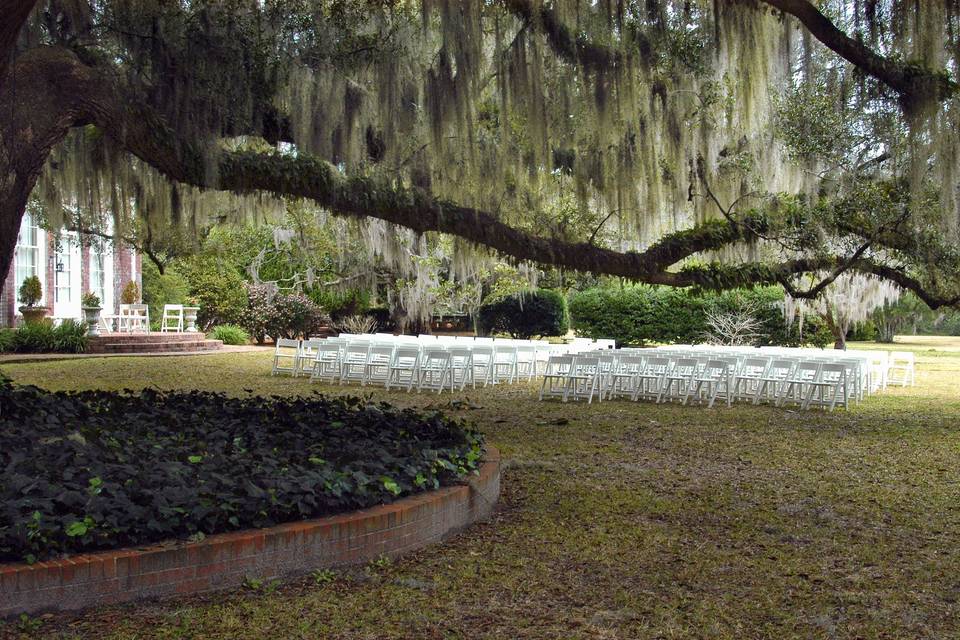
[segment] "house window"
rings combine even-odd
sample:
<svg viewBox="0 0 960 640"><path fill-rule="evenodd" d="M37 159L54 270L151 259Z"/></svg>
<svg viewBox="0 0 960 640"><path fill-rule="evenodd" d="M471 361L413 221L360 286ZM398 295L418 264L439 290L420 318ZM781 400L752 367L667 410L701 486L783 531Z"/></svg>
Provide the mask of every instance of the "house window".
<svg viewBox="0 0 960 640"><path fill-rule="evenodd" d="M33 216L28 211L23 217L17 244L15 258L15 286L18 290L25 279L32 276L39 276L40 256L40 231Z"/></svg>
<svg viewBox="0 0 960 640"><path fill-rule="evenodd" d="M56 272L55 302L60 304L64 303L68 303L72 301L72 288L73 278L77 276L76 267L73 263L72 238L65 236L61 236L57 245L55 268Z"/></svg>
<svg viewBox="0 0 960 640"><path fill-rule="evenodd" d="M104 247L99 243L95 243L90 248L90 291L96 295L101 302L101 305L106 306L106 275L105 270Z"/></svg>

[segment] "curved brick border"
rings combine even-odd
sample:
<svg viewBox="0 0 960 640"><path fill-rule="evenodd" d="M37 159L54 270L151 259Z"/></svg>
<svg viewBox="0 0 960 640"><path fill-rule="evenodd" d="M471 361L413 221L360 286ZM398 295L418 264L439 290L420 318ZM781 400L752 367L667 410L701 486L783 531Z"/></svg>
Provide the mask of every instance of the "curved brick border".
<svg viewBox="0 0 960 640"><path fill-rule="evenodd" d="M0 618L23 613L73 609L178 594L192 594L241 585L246 576L269 579L302 575L314 569L363 563L384 555L393 556L437 542L489 515L500 494L500 460L498 451L489 445L483 466L467 485L448 487L404 499L397 502L347 514L234 533L212 535L200 542L164 545L72 556L67 559L30 565L0 565Z"/></svg>

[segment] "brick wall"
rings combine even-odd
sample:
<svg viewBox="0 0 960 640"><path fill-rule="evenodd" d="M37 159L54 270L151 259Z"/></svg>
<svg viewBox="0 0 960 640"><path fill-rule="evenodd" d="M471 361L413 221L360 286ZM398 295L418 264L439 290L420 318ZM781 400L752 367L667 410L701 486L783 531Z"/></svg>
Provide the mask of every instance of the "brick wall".
<svg viewBox="0 0 960 640"><path fill-rule="evenodd" d="M271 528L210 536L201 542L73 556L63 560L24 565L0 565L0 618L51 610L70 610L153 597L196 593L239 586L247 576L266 579L303 575L315 569L365 563L384 555L395 556L439 541L490 514L500 494L500 461L498 452L491 446L479 475L467 485L449 487L400 500L396 503L331 517L281 525Z"/></svg>

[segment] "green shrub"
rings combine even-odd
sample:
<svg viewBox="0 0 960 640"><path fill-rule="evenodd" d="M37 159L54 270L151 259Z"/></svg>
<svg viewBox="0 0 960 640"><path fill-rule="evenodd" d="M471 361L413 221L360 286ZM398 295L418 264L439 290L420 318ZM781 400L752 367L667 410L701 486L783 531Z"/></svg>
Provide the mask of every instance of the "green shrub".
<svg viewBox="0 0 960 640"><path fill-rule="evenodd" d="M306 337L317 332L322 326L331 324L330 317L308 297L302 294L286 293L274 293L269 287L261 285L247 285L248 306L241 315L240 325L259 343L264 343L266 336L289 338Z"/></svg>
<svg viewBox="0 0 960 640"><path fill-rule="evenodd" d="M830 340L824 336L822 323L815 319L807 319L802 339L795 326L787 326L782 313L783 291L775 287L731 291L720 293L700 293L683 289L639 285L621 288L597 288L571 294L569 304L571 321L579 336L614 339L621 345L641 345L651 342L676 343L696 343L701 341L707 329L707 314L711 311L732 311L749 304L757 309L756 316L762 327L757 345L797 346L804 342L821 346Z"/></svg>
<svg viewBox="0 0 960 640"><path fill-rule="evenodd" d="M54 393L0 382L0 555L0 562L44 559L66 553L134 545L301 520L392 502L400 497L463 481L480 463L483 436L436 412L422 413L352 398L235 398L213 393L144 391L136 395L110 392Z"/></svg>
<svg viewBox="0 0 960 640"><path fill-rule="evenodd" d="M82 353L86 351L88 344L88 339L87 334L88 328L85 322L70 320L65 320L53 329L54 349L57 352L68 353Z"/></svg>
<svg viewBox="0 0 960 640"><path fill-rule="evenodd" d="M143 293L143 302L149 306L149 313L151 318L161 319L164 304L179 304L184 303L190 292L188 282L175 266L168 266L165 270L164 274L160 274L158 268L150 261L144 261L142 271Z"/></svg>
<svg viewBox="0 0 960 640"><path fill-rule="evenodd" d="M15 342L15 337L16 331L13 329L0 329L0 353L4 353L13 351Z"/></svg>
<svg viewBox="0 0 960 640"><path fill-rule="evenodd" d="M527 339L533 336L555 336L567 334L569 325L566 306L563 296L554 291L540 289L532 292L510 295L480 307L477 318L478 329L482 334L495 333L509 333L512 337Z"/></svg>
<svg viewBox="0 0 960 640"><path fill-rule="evenodd" d="M20 287L18 293L18 298L24 306L33 307L43 298L41 282L37 276L30 276L25 278Z"/></svg>
<svg viewBox="0 0 960 640"><path fill-rule="evenodd" d="M365 314L370 308L369 292L358 289L350 289L343 291L326 290L319 288L314 288L308 292L308 297L319 306L328 312L332 319L336 321L344 317Z"/></svg>
<svg viewBox="0 0 960 640"><path fill-rule="evenodd" d="M55 351L56 339L53 324L49 318L42 321L26 323L19 326L15 331L12 350L18 353L43 353Z"/></svg>
<svg viewBox="0 0 960 640"><path fill-rule="evenodd" d="M208 337L215 340L219 340L228 345L246 345L249 341L249 335L243 328L236 325L228 324L215 326L209 333Z"/></svg>
<svg viewBox="0 0 960 640"><path fill-rule="evenodd" d="M93 292L86 292L81 297L81 306L85 308L101 308L101 301L99 297Z"/></svg>
<svg viewBox="0 0 960 640"><path fill-rule="evenodd" d="M197 299L199 308L197 326L203 330L219 324L240 324L248 302L245 281L234 267L225 261L202 256L178 264L178 269L188 283L189 295Z"/></svg>

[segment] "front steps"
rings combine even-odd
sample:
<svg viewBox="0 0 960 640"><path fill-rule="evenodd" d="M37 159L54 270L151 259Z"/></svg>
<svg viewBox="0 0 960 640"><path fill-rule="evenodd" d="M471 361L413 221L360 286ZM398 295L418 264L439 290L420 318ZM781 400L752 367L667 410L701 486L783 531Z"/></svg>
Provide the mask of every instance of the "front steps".
<svg viewBox="0 0 960 640"><path fill-rule="evenodd" d="M222 349L223 343L218 340L208 340L204 333L168 333L153 332L149 333L104 333L97 337L89 337L87 353L92 354L126 354L149 353L189 353L215 351Z"/></svg>

